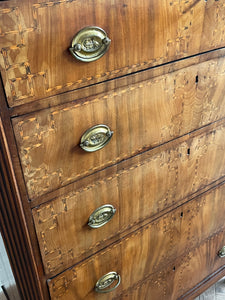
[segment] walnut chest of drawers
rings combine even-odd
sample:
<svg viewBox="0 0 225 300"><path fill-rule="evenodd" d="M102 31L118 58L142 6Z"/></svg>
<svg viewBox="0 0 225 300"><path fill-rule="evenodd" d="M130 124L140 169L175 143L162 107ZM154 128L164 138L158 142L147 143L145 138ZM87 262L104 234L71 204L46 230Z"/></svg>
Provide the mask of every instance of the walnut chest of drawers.
<svg viewBox="0 0 225 300"><path fill-rule="evenodd" d="M0 156L1 204L0 225L22 300L123 299L163 300L192 299L225 274L225 26L225 2L221 0L111 0L20 0L0 1L0 67L1 71L0 108L1 149Z"/></svg>

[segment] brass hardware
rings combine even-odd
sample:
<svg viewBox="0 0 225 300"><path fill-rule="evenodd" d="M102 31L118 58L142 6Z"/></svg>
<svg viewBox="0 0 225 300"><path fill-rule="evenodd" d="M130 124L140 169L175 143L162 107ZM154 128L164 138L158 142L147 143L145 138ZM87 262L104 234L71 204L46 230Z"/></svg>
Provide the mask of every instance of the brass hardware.
<svg viewBox="0 0 225 300"><path fill-rule="evenodd" d="M86 27L79 31L75 36L72 41L72 45L69 49L72 55L77 59L84 62L91 62L96 60L103 56L107 51L110 45L111 41L107 36L106 32L102 29L98 27L92 26L88 27Z"/></svg>
<svg viewBox="0 0 225 300"><path fill-rule="evenodd" d="M80 147L84 150L88 152L93 152L101 149L109 142L112 137L113 133L108 126L104 125L97 125L89 129L82 135L80 143Z"/></svg>
<svg viewBox="0 0 225 300"><path fill-rule="evenodd" d="M97 228L101 227L110 221L113 217L116 211L116 209L111 205L107 204L98 208L93 212L89 218L89 220L88 225L92 228Z"/></svg>
<svg viewBox="0 0 225 300"><path fill-rule="evenodd" d="M116 289L119 285L121 281L121 279L120 275L115 272L109 272L100 278L97 282L95 286L95 291L99 293L107 293L112 291ZM111 288L107 288L115 282L116 281L118 282Z"/></svg>
<svg viewBox="0 0 225 300"><path fill-rule="evenodd" d="M223 246L221 250L220 250L218 254L220 258L221 256L221 258L225 257L225 246Z"/></svg>

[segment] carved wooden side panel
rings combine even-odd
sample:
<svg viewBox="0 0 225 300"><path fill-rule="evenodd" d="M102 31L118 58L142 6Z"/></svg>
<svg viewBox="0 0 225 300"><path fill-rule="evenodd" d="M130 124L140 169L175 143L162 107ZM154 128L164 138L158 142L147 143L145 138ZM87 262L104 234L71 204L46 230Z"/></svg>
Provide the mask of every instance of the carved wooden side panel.
<svg viewBox="0 0 225 300"><path fill-rule="evenodd" d="M205 133L180 143L171 143L165 147L158 148L158 152L152 155L150 151L135 164L130 164L130 168L122 168L116 173L109 173L108 177L95 181L82 189L71 192L50 202L33 209L34 220L46 273L54 274L81 260L86 256L105 246L105 242L111 238L123 234L126 230L176 203L225 175L225 160L224 156L225 144L223 137L225 133L225 127L222 125ZM101 228L93 230L87 225L89 217L94 210L107 203L113 205L117 211L110 223ZM218 197L218 204L210 198L212 207L207 211L216 214L223 211L223 201ZM196 223L204 222L205 217L197 216ZM203 204L196 203L196 209ZM201 237L201 229L196 235ZM205 234L207 231L203 224ZM184 226L189 226L191 222ZM220 224L219 220L216 226Z"/></svg>
<svg viewBox="0 0 225 300"><path fill-rule="evenodd" d="M122 2L117 0L112 3L102 0L95 3L90 0L69 0L49 1L23 0L17 1L0 2L0 65L9 105L14 106L85 86L146 68L220 47L225 46L224 18L225 12L224 2L211 0L207 1L184 0L178 1L157 0L147 1L126 0ZM109 52L97 62L86 64L75 61L68 51L73 37L79 30L88 25L95 25L104 28L112 40Z"/></svg>
<svg viewBox="0 0 225 300"><path fill-rule="evenodd" d="M20 299L27 299L44 300L44 295L47 292L42 290L39 277L37 264L34 258L34 252L31 246L31 240L28 234L27 225L24 214L24 210L22 209L20 196L18 192L18 188L15 179L14 171L12 168L12 163L8 147L6 133L3 128L2 120L2 116L0 113L0 228L2 237L7 251L18 290L20 295ZM1 294L0 298L4 297L6 300L5 296ZM0 97L2 97L2 93L0 92Z"/></svg>
<svg viewBox="0 0 225 300"><path fill-rule="evenodd" d="M155 146L175 138L221 118L225 116L224 85L225 74L224 70L225 60L222 58L217 60L213 60L166 75L160 76L154 79L99 95L93 98L55 108L43 110L39 113L31 114L13 119L14 128L28 192L31 199L70 183L75 180ZM97 124L106 124L114 131L114 135L108 145L103 149L94 153L86 153L79 147L81 135L89 128Z"/></svg>

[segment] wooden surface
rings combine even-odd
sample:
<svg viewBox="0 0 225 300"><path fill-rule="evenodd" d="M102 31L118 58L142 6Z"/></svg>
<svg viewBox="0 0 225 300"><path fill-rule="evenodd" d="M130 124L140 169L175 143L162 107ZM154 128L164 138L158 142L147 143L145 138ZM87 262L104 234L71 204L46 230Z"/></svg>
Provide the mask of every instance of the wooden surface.
<svg viewBox="0 0 225 300"><path fill-rule="evenodd" d="M215 121L225 116L224 87L225 74L224 70L225 62L224 57L216 60L212 60L165 75L157 77L152 80L146 81L99 95L93 98L51 109L47 109L40 112L27 115L13 119L14 128L28 193L31 199L68 184L78 179L153 147L163 143ZM103 149L94 153L85 153L79 146L81 137L87 129L98 124L107 124L115 133L108 145Z"/></svg>
<svg viewBox="0 0 225 300"><path fill-rule="evenodd" d="M0 223L1 233L4 240L6 249L9 256L12 268L19 292L22 299L44 299L38 272L38 268L36 258L34 258L34 253L31 244L31 238L28 233L27 224L25 221L24 211L22 207L18 188L15 182L15 175L12 167L12 163L7 144L7 140L1 118L0 119L0 204L1 208L0 213Z"/></svg>
<svg viewBox="0 0 225 300"><path fill-rule="evenodd" d="M209 271L212 272L224 264L224 259L218 257L218 252L223 246L225 242L224 227L223 217L225 208L225 202L221 204L221 198L225 191L225 184L179 207L171 212L121 240L78 265L49 281L50 291L53 299L76 299L115 299L120 299L119 295L130 291L131 295L137 292L132 287L141 285L145 278L152 277L156 280L167 268L172 262L174 265L174 278L161 278L160 282L163 295L151 299L167 299L170 294L170 299L176 299L193 286L196 279L202 281ZM101 297L93 291L95 284L99 278L110 271L115 271L121 275L121 284L116 291ZM168 294L161 286L168 285L168 288L174 290ZM148 289L154 288L148 282ZM142 299L147 299L142 292ZM191 271L192 276L188 273Z"/></svg>
<svg viewBox="0 0 225 300"><path fill-rule="evenodd" d="M26 103L26 105L20 105L10 108L8 111L11 117L22 115L29 113L38 111L43 109L48 108L54 107L58 105L77 101L78 103L80 99L89 98L94 95L98 95L104 93L106 93L119 88L127 88L127 86L133 85L136 83L140 83L143 81L150 80L156 77L163 75L186 68L193 65L196 65L203 62L215 59L222 58L225 56L225 48L221 48L216 50L207 52L183 59L156 66L152 68L149 68L140 72L135 72L127 76L122 76L116 79L106 80L108 81L81 88L64 93L54 95L47 98L41 99Z"/></svg>
<svg viewBox="0 0 225 300"><path fill-rule="evenodd" d="M225 72L225 6L222 0L183 0L177 1L93 0L11 0L0 2L0 69L4 85L0 89L0 199L1 203L0 224L22 298L26 300L49 300L49 290L52 299L123 299L164 300L193 299L225 274L225 261L218 257L218 251L225 245L224 204L225 174L224 170ZM98 61L86 64L76 61L68 51L74 34L86 25L96 25L105 29L112 41L109 51ZM114 131L113 140L103 149L95 153L83 153L79 146L81 136L89 127L104 123ZM101 229L93 230L87 228L88 217L98 206L110 202L118 209L113 219ZM101 276L110 271L118 271L122 277L121 285L112 293L98 296L94 291L94 285Z"/></svg>
<svg viewBox="0 0 225 300"><path fill-rule="evenodd" d="M107 240L117 235L123 235L126 230L146 219L173 205L177 205L187 197L211 183L225 176L224 159L225 141L223 137L225 133L225 124L215 124L197 136L191 135L184 141L177 140L160 147L155 151L150 151L139 157L138 163L131 161L128 168L121 167L120 171L108 175L108 177L96 180L80 189L64 194L56 199L33 209L33 215L46 273L54 274L91 254L98 249L104 247ZM110 223L99 229L90 229L87 225L88 218L95 209L107 203L112 205L118 210ZM218 208L222 209L222 203L218 203Z"/></svg>
<svg viewBox="0 0 225 300"><path fill-rule="evenodd" d="M151 0L126 0L122 2L118 0L110 2L106 0L93 1L89 0L62 0L58 1L28 0L19 1L13 0L0 3L1 26L0 42L1 48L0 65L9 105L15 106L92 84L164 63L225 46L225 31L217 28L224 28L225 24L224 16L225 10L223 1L213 1L189 0L185 1ZM108 53L95 63L81 63L76 61L68 51L73 37L80 29L91 24L100 27L106 31L112 42Z"/></svg>

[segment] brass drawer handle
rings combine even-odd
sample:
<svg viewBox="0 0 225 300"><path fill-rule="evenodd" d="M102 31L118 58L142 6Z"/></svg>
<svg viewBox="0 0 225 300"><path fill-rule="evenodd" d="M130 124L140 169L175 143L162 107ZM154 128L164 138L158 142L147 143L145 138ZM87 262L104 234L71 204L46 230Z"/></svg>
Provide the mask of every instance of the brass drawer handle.
<svg viewBox="0 0 225 300"><path fill-rule="evenodd" d="M80 143L80 147L87 152L93 152L101 149L106 146L112 137L113 133L108 126L104 125L97 125L89 129L82 135Z"/></svg>
<svg viewBox="0 0 225 300"><path fill-rule="evenodd" d="M103 56L107 51L110 45L111 41L104 30L98 27L94 26L90 26L82 29L76 34L72 41L72 45L69 49L72 55L78 60L85 62L91 62L96 60Z"/></svg>
<svg viewBox="0 0 225 300"><path fill-rule="evenodd" d="M116 209L111 205L109 203L98 208L93 212L89 218L89 220L88 225L92 228L97 228L101 227L110 221L113 217L116 211Z"/></svg>
<svg viewBox="0 0 225 300"><path fill-rule="evenodd" d="M220 250L218 254L220 258L221 256L221 258L225 257L225 246L223 246L221 250Z"/></svg>
<svg viewBox="0 0 225 300"><path fill-rule="evenodd" d="M95 286L95 291L99 293L107 293L112 291L116 289L119 285L121 281L121 279L120 275L115 272L109 272L100 278L97 282ZM117 282L113 287L109 288L116 280Z"/></svg>

